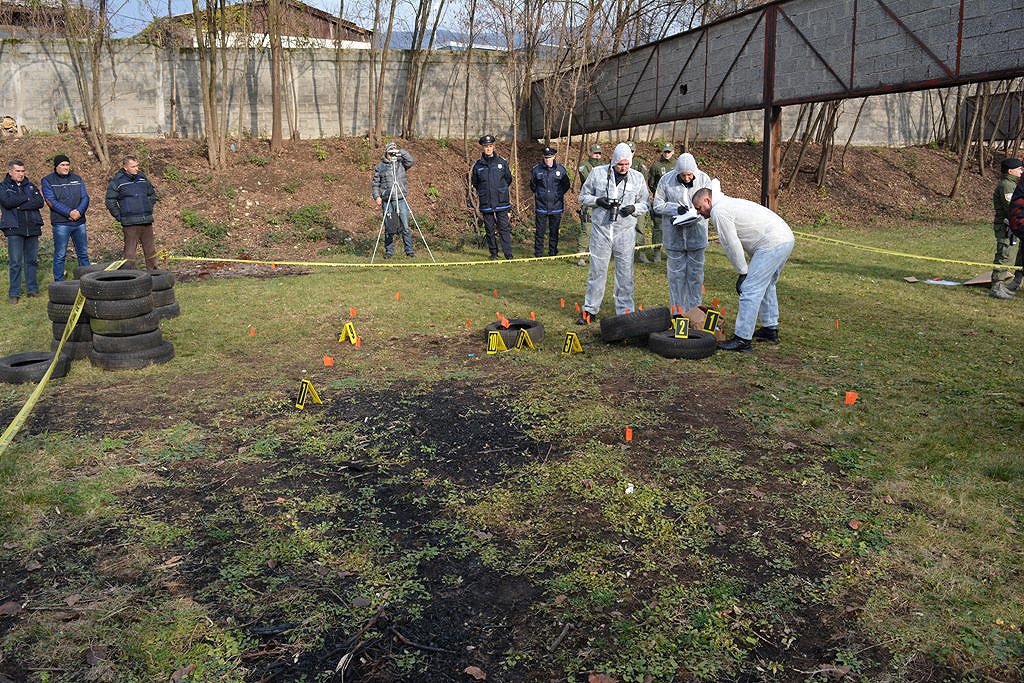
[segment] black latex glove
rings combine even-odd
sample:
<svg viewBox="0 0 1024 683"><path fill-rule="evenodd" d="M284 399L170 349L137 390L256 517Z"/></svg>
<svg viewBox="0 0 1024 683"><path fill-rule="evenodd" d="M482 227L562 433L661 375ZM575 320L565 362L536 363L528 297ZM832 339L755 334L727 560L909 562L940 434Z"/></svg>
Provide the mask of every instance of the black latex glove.
<svg viewBox="0 0 1024 683"><path fill-rule="evenodd" d="M635 205L627 205L620 208L619 212L620 216L629 216L633 214L636 209Z"/></svg>
<svg viewBox="0 0 1024 683"><path fill-rule="evenodd" d="M682 215L686 213L690 210L690 207L683 204L678 205L677 213L678 215Z"/></svg>
<svg viewBox="0 0 1024 683"><path fill-rule="evenodd" d="M607 209L611 209L612 205L610 201L607 197L598 197L596 201L597 205L603 208Z"/></svg>
<svg viewBox="0 0 1024 683"><path fill-rule="evenodd" d="M746 274L740 274L737 279L735 288L738 295L742 295L742 285L745 280L747 276Z"/></svg>

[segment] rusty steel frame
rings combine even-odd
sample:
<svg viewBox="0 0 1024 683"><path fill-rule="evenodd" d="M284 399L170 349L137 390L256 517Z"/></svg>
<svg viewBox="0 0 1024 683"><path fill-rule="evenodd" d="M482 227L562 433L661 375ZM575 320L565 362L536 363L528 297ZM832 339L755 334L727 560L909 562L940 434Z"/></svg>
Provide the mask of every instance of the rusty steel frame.
<svg viewBox="0 0 1024 683"><path fill-rule="evenodd" d="M849 82L845 81L784 9L797 0L777 0L704 25L692 30L639 46L602 60L613 59L644 50L650 51L623 104L619 98L621 59L616 62L615 100L618 111L609 108L597 90L591 89L601 107L601 120L607 112L607 123L590 127L579 125L579 131L589 132L619 128L652 62L656 62L655 93L660 93L661 45L682 35L694 34L695 40L681 68L652 116L627 124L632 126L706 117L752 109L764 109L764 148L762 160L762 204L774 205L778 187L778 147L782 107L786 106L961 85L1024 75L1024 69L998 69L964 76L961 72L961 54L964 30L965 0L959 0L954 67L941 59L892 9L885 0L853 0ZM863 3L875 4L901 32L943 72L943 77L861 87L856 87L858 34L857 17ZM776 37L779 16L810 50L817 60L842 88L841 92L824 95L813 94L775 98ZM714 103L760 26L764 28L762 101L756 105L721 106ZM709 98L708 67L710 44L709 31L716 27L754 14L758 15L745 39ZM703 92L699 111L666 119L664 114L702 42L705 51ZM556 135L562 131L541 131L533 127L533 137L542 137L550 132ZM535 92L543 92L543 79L540 87Z"/></svg>

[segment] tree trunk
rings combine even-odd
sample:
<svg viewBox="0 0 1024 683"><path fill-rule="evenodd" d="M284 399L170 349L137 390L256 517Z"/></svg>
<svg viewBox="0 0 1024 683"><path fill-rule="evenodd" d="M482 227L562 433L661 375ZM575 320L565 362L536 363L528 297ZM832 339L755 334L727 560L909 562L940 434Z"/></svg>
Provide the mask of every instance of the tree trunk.
<svg viewBox="0 0 1024 683"><path fill-rule="evenodd" d="M282 102L281 98L283 58L281 40L282 4L281 0L268 0L268 14L269 36L271 52L271 78L272 118L270 147L272 153L278 153L282 148Z"/></svg>
<svg viewBox="0 0 1024 683"><path fill-rule="evenodd" d="M976 105L973 112L971 122L966 133L966 139L963 143L960 156L957 172L950 193L950 198L955 198L958 193L964 170L966 167L971 145L971 141L978 121L980 106ZM978 84L975 94L980 96L982 89L982 84Z"/></svg>

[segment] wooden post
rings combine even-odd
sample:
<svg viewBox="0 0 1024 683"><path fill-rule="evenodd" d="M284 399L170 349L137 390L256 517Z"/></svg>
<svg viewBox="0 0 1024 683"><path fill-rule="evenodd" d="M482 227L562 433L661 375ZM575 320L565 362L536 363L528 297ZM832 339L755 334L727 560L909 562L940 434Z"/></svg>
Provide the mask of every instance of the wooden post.
<svg viewBox="0 0 1024 683"><path fill-rule="evenodd" d="M777 205L779 182L779 140L781 129L781 107L774 105L775 50L776 38L776 5L769 5L765 9L764 77L763 84L764 117L761 192L761 204L774 210Z"/></svg>

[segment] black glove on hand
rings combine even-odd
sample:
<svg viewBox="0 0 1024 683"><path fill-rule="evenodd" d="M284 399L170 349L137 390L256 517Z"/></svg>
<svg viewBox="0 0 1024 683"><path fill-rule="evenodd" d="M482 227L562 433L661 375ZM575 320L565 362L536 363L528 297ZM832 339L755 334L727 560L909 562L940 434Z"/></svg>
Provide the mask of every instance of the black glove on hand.
<svg viewBox="0 0 1024 683"><path fill-rule="evenodd" d="M742 295L742 285L745 280L747 276L746 274L740 274L737 279L735 288L738 295Z"/></svg>
<svg viewBox="0 0 1024 683"><path fill-rule="evenodd" d="M597 205L603 208L607 209L611 209L612 205L610 201L607 197L598 197L596 201Z"/></svg>
<svg viewBox="0 0 1024 683"><path fill-rule="evenodd" d="M686 204L681 204L678 206L677 213L678 215L682 215L686 213L690 210L690 207L685 205Z"/></svg>
<svg viewBox="0 0 1024 683"><path fill-rule="evenodd" d="M627 205L620 208L619 212L620 216L629 216L633 214L636 209L635 205Z"/></svg>

